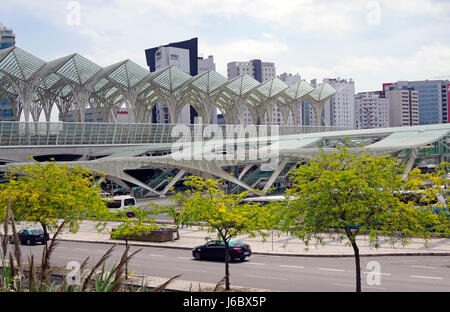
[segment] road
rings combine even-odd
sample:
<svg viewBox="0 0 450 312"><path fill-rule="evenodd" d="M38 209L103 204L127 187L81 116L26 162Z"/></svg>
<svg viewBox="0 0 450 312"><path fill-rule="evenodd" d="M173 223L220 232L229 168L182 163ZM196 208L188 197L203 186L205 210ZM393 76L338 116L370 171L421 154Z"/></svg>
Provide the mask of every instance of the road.
<svg viewBox="0 0 450 312"><path fill-rule="evenodd" d="M267 289L276 291L297 292L306 292L311 291L326 292L355 291L355 271L353 258L349 257L328 258L322 257L303 257L252 255L247 261L230 263L231 285L237 286ZM430 256L396 256L394 257L363 257L361 262L363 291L375 291L392 292L407 291L446 292L450 291L450 257ZM217 283L224 275L224 263L216 261L197 261L193 259L190 250L186 250L151 247L138 247L143 248L131 261L129 269L139 275L169 278L182 273L180 279L184 280ZM112 245L107 244L85 243L61 241L56 248L51 260L53 265L65 267L68 262L75 261L82 262L89 256L93 265ZM22 246L22 256L27 257L32 253L39 262L43 247L39 245L33 246ZM118 263L124 247L119 245L107 264L111 265ZM379 274L373 275L373 267L367 268L367 264L372 261L377 261L380 266ZM379 276L380 284L367 284L368 275L372 280ZM132 246L131 251L138 249Z"/></svg>

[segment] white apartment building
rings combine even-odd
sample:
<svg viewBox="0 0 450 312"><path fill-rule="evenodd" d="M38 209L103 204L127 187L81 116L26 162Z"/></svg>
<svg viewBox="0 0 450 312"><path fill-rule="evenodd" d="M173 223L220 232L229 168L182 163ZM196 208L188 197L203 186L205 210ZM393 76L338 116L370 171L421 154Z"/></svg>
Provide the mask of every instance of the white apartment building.
<svg viewBox="0 0 450 312"><path fill-rule="evenodd" d="M329 126L335 126L346 127L350 129L356 129L355 114L355 85L354 81L350 78L350 80L342 79L338 78L334 79L327 78L322 81L329 84L338 91L329 101L329 104L325 104L325 114L327 114L327 105L329 108Z"/></svg>
<svg viewBox="0 0 450 312"><path fill-rule="evenodd" d="M376 91L372 92L364 92L358 93L355 97L355 120L357 129L361 129L382 128L389 127L390 123L389 114L389 99L385 97L381 91Z"/></svg>

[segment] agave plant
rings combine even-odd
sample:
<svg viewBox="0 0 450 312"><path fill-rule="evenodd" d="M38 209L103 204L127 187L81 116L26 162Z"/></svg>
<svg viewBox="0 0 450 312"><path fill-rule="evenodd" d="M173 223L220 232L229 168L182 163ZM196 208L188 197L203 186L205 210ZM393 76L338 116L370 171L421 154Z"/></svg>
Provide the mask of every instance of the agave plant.
<svg viewBox="0 0 450 312"><path fill-rule="evenodd" d="M66 280L66 275L61 282L52 281L52 275L50 261L52 255L57 245L57 239L62 232L64 226L64 222L61 223L53 236L49 245L44 245L41 263L39 267L35 263L33 255L29 255L27 273L23 267L22 258L18 235L16 231L15 223L9 200L6 212L6 216L3 224L4 232L0 237L2 251L1 254L1 261L0 292L116 292L125 290L125 280L128 274L126 268L127 264L134 255L142 250L137 250L129 255L130 246L127 245L118 264L113 266L109 271L106 271L106 262L110 257L117 244L115 244L105 253L82 280L79 286L69 285ZM152 290L162 292L172 281L181 275L177 275ZM9 225L11 223L13 246L13 252L8 253ZM141 286L136 290L140 292L146 292L149 286L142 280ZM89 257L84 260L80 268L80 272L85 272ZM134 288L130 287L130 291Z"/></svg>

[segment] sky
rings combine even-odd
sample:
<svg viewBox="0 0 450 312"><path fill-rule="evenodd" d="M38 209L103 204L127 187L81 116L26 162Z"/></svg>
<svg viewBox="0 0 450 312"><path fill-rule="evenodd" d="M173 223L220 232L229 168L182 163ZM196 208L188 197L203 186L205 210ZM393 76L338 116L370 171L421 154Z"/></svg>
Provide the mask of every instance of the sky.
<svg viewBox="0 0 450 312"><path fill-rule="evenodd" d="M73 1L57 0L1 0L0 22L15 31L17 46L44 60L48 61L76 52L104 67L128 58L147 69L144 49L197 37L199 41L199 55L206 57L213 54L217 71L226 77L226 63L234 61L247 61L254 59L275 63L277 74L285 73L300 74L305 80L341 77L354 80L356 92L381 90L382 83L403 80L418 80L442 78L450 79L450 0L254 0L86 0Z"/></svg>

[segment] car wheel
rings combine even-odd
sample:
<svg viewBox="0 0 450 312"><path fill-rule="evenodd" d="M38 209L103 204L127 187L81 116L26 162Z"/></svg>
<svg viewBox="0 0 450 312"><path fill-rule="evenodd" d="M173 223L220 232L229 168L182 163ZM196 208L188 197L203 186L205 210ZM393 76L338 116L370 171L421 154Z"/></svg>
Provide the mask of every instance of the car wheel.
<svg viewBox="0 0 450 312"><path fill-rule="evenodd" d="M240 258L241 263L242 262L245 261L246 257L247 256L243 256L241 257Z"/></svg>
<svg viewBox="0 0 450 312"><path fill-rule="evenodd" d="M201 255L199 251L196 251L194 254L195 261L196 260L201 260Z"/></svg>

